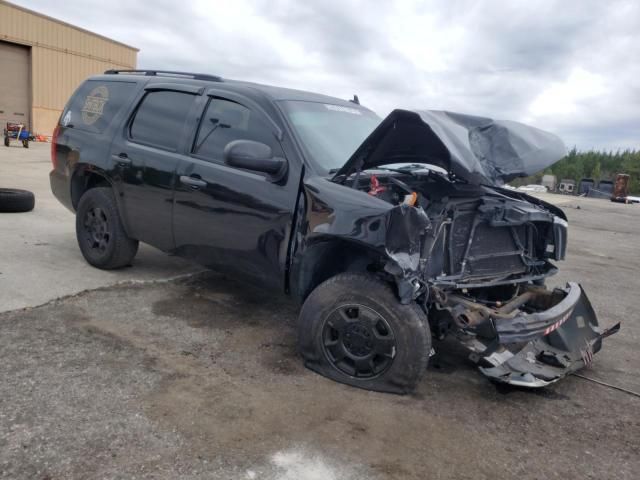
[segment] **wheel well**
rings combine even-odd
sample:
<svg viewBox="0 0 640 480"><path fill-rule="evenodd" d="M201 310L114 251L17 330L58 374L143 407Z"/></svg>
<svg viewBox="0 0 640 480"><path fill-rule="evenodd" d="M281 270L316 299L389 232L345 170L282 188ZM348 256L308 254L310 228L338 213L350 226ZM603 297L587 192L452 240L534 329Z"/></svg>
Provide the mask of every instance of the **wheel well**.
<svg viewBox="0 0 640 480"><path fill-rule="evenodd" d="M75 210L83 194L90 189L98 187L111 187L111 185L107 179L101 174L91 171L85 171L83 172L78 172L73 175L71 182L71 194L72 204Z"/></svg>
<svg viewBox="0 0 640 480"><path fill-rule="evenodd" d="M299 262L294 263L293 274L291 284L291 292L301 303L321 283L338 274L345 272L373 272L381 270L381 255L372 248L354 242L339 240L331 240L316 243L306 248Z"/></svg>

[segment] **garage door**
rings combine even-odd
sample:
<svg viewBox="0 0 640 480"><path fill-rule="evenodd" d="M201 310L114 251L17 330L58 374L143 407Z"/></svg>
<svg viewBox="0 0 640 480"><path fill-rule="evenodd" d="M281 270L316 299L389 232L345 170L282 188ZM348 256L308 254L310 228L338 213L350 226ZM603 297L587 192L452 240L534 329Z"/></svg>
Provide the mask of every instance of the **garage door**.
<svg viewBox="0 0 640 480"><path fill-rule="evenodd" d="M30 58L30 48L0 41L0 135L7 121L21 123L29 126L30 122L29 116L30 112L30 84L29 80Z"/></svg>

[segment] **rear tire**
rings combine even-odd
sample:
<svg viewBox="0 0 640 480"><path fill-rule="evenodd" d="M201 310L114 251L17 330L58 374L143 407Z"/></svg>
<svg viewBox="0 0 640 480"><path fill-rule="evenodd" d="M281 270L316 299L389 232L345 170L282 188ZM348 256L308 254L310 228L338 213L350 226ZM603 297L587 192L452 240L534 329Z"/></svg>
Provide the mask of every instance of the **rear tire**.
<svg viewBox="0 0 640 480"><path fill-rule="evenodd" d="M0 212L27 212L33 210L35 203L35 198L33 193L25 190L0 188Z"/></svg>
<svg viewBox="0 0 640 480"><path fill-rule="evenodd" d="M299 319L299 347L306 366L312 370L333 380L363 389L400 394L405 394L412 391L426 369L431 349L431 336L426 316L416 304L402 305L390 285L370 275L351 273L342 273L324 282L313 291L304 303Z"/></svg>
<svg viewBox="0 0 640 480"><path fill-rule="evenodd" d="M130 265L138 250L138 241L127 236L121 221L114 195L111 188L98 187L89 190L81 197L76 214L76 235L81 252L88 263L100 269L115 269Z"/></svg>

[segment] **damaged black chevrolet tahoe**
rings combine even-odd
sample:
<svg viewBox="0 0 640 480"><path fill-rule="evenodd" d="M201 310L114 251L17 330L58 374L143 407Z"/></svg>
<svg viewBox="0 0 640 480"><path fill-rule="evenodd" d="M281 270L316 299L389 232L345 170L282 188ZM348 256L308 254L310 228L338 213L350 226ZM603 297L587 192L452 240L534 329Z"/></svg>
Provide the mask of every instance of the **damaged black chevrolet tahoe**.
<svg viewBox="0 0 640 480"><path fill-rule="evenodd" d="M557 271L553 262L564 259L567 242L567 220L561 209L523 193L501 188L510 179L535 173L563 157L565 149L558 137L523 124L439 111L395 110L383 120L357 103L311 93L223 79L207 75L152 71L109 71L84 81L64 109L53 137L51 184L54 195L76 215L77 241L86 261L99 268L112 269L131 264L141 241L222 272L286 292L302 303L299 321L299 349L307 367L334 380L366 389L402 393L413 390L433 353L431 337L455 336L468 350L482 372L493 380L528 387L545 386L590 363L605 337L616 329L602 330L587 297L578 282L557 290L544 287L545 279Z"/></svg>

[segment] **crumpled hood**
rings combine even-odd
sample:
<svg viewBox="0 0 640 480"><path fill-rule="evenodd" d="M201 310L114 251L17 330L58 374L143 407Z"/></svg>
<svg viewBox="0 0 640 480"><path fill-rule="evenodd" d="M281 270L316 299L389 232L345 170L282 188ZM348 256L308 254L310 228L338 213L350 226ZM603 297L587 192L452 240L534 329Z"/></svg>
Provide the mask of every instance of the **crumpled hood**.
<svg viewBox="0 0 640 480"><path fill-rule="evenodd" d="M527 176L540 171L561 159L566 153L566 147L558 137L545 131L516 122L441 111L412 111L399 109L391 112L360 146L342 168L337 172L336 176L349 175L359 168L368 169L383 165L402 163L426 163L439 166L471 183L480 184L500 185L514 178Z"/></svg>

